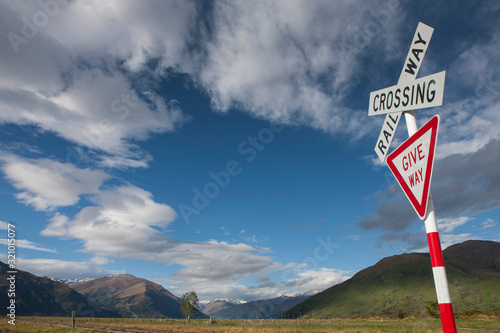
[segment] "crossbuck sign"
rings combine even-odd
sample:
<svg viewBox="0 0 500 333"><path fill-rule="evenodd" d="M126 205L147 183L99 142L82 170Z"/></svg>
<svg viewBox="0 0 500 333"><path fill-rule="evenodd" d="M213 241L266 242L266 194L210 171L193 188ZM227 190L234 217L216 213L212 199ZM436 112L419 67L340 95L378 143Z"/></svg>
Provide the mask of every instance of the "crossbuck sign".
<svg viewBox="0 0 500 333"><path fill-rule="evenodd" d="M386 114L385 119L375 147L375 151L382 162L385 160L400 119L404 112L408 131L410 137L387 157L387 163L420 218L424 220L429 248L436 291L440 311L443 333L456 333L456 329L438 232L433 202L429 189L432 175L434 157L437 141L438 128L440 119L438 114L418 130L414 110L442 105L445 77L445 71L417 79L416 77L428 47L434 29L422 23L419 23L397 85L375 91L370 94L369 108L368 115Z"/></svg>

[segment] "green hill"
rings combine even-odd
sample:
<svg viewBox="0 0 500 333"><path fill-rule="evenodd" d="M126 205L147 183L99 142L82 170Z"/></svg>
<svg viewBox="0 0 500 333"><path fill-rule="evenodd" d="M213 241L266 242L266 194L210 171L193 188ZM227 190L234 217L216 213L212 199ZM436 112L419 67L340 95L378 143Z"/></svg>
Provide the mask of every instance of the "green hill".
<svg viewBox="0 0 500 333"><path fill-rule="evenodd" d="M284 316L289 318L308 315L318 317L342 317L387 315L395 317L399 309L403 310L406 314L425 314L425 306L437 298L435 291L429 254L417 253L410 253L384 258L376 264L357 273L350 279L309 298L288 311ZM488 311L500 308L500 243L488 241L469 241L451 246L443 252L454 312L459 313L466 311Z"/></svg>

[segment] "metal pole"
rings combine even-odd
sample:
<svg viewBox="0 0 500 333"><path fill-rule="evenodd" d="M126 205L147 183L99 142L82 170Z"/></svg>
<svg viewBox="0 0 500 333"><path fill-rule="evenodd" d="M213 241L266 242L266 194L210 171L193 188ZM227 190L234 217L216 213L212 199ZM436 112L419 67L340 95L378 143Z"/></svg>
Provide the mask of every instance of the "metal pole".
<svg viewBox="0 0 500 333"><path fill-rule="evenodd" d="M432 196L429 191L427 214L425 221L425 226L431 260L433 274L439 306L442 325L444 333L456 333L456 328L449 290L447 277L445 269L439 237ZM409 137L416 133L418 129L414 111L409 111L404 113Z"/></svg>

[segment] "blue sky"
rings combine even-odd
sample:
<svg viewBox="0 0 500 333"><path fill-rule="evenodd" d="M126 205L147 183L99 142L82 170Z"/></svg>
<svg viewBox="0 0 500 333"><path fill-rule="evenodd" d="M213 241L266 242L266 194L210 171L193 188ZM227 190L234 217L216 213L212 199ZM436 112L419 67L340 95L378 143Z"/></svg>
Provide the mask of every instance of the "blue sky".
<svg viewBox="0 0 500 333"><path fill-rule="evenodd" d="M1 1L0 5L0 172L1 228L6 239L6 223L16 224L18 267L42 276L69 278L97 277L115 273L127 273L158 282L177 296L194 289L203 300L222 297L252 300L324 289L341 282L384 257L407 252L427 250L425 230L386 165L382 165L373 151L384 117L368 117L369 93L396 84L419 20L435 29L418 77L447 70L443 106L415 111L419 127L437 113L441 118L432 189L443 247L470 239L499 240L500 150L500 5L494 1L342 1L129 1ZM406 126L402 120L392 145L392 150L407 138Z"/></svg>

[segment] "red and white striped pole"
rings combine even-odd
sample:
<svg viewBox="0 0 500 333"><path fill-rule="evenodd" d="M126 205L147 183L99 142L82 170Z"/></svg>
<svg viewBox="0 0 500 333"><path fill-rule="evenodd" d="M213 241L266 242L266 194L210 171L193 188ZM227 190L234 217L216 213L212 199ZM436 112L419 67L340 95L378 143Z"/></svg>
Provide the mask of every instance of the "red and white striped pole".
<svg viewBox="0 0 500 333"><path fill-rule="evenodd" d="M449 291L447 277L445 269L436 221L432 197L429 193L428 208L429 212L425 221L425 225L430 254L433 273L435 285L439 306L443 330L443 332L456 332L454 317Z"/></svg>
<svg viewBox="0 0 500 333"><path fill-rule="evenodd" d="M429 193L427 213L425 221L425 225L431 260L433 274L437 296L438 300L443 331L445 333L456 333L456 328L448 285L447 275L446 274L438 231L433 202L431 194ZM409 136L411 137L417 130L417 125L415 115L413 111L405 112L405 117Z"/></svg>

